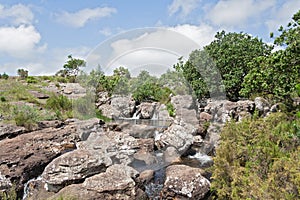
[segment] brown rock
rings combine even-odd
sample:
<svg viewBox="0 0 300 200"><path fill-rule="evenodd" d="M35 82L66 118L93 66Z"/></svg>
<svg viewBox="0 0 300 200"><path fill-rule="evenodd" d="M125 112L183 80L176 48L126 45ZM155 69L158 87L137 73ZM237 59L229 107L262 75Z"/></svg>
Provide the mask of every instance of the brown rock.
<svg viewBox="0 0 300 200"><path fill-rule="evenodd" d="M2 174L6 176L9 180L13 180L17 185L17 191L22 191L23 185L29 180L41 174L47 164L51 162L54 158L60 155L64 149L60 147L60 143L69 143L73 140L76 133L76 128L73 126L69 126L57 129L55 128L49 128L25 134L23 134L11 139L5 139L0 142L0 170Z"/></svg>

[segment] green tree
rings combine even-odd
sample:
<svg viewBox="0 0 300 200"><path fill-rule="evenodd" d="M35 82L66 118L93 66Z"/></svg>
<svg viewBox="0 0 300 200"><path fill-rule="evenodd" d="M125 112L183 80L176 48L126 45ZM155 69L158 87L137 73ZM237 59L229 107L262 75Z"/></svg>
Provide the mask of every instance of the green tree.
<svg viewBox="0 0 300 200"><path fill-rule="evenodd" d="M248 64L251 70L245 78L243 84L242 83L243 88L239 93L247 98L253 94L259 94L270 95L274 98L281 101L285 101L291 99L295 94L295 88L296 84L300 82L299 74L300 72L300 28L299 24L300 16L300 10L293 16L293 20L288 25L285 30L282 26L278 29L281 34L274 40L275 45L281 45L285 49L274 52L270 55L262 57L258 57Z"/></svg>
<svg viewBox="0 0 300 200"><path fill-rule="evenodd" d="M17 72L21 79L26 79L28 76L28 70L22 69L18 69Z"/></svg>
<svg viewBox="0 0 300 200"><path fill-rule="evenodd" d="M72 55L69 55L68 57L68 61L63 65L64 71L61 71L61 73L67 76L75 76L75 77L77 76L79 72L81 67L85 67L86 66L86 62L84 60L73 58Z"/></svg>
<svg viewBox="0 0 300 200"><path fill-rule="evenodd" d="M182 70L185 77L199 98L208 96L209 95L218 95L219 92L222 92L222 84L218 83L222 80L222 82L225 87L226 96L231 100L237 100L239 97L239 92L244 78L250 70L247 63L259 56L265 56L271 54L272 47L264 43L259 39L244 33L226 33L223 31L217 33L214 41L207 46L204 47L204 50L196 50L191 53L187 62L183 63L182 61L174 66L177 70Z"/></svg>

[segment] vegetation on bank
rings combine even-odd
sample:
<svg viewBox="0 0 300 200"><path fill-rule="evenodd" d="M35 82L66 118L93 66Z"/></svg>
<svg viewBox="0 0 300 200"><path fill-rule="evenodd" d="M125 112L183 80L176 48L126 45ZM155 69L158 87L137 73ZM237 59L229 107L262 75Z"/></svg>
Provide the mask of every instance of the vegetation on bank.
<svg viewBox="0 0 300 200"><path fill-rule="evenodd" d="M216 156L214 159L212 188L215 190L219 199L300 199L300 157L299 153L300 149L300 118L292 118L283 113L276 113L264 118L260 118L246 119L239 123L230 122L222 130L220 142L216 152Z"/></svg>

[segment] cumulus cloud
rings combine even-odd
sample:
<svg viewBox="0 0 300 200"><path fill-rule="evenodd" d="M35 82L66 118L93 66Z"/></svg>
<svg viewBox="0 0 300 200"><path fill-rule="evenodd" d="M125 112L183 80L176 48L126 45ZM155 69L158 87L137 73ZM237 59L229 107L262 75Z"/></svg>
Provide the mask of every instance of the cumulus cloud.
<svg viewBox="0 0 300 200"><path fill-rule="evenodd" d="M25 57L29 55L35 51L40 51L44 50L47 46L43 46L39 47L37 46L41 39L41 35L37 31L34 26L30 25L21 25L17 27L0 27L0 53L4 53L14 57Z"/></svg>
<svg viewBox="0 0 300 200"><path fill-rule="evenodd" d="M98 8L89 9L91 8L86 8L73 13L68 12L64 12L59 14L56 14L57 20L62 23L65 24L69 25L73 27L78 28L85 26L88 21L100 19L106 17L108 17L117 12L118 11L114 8L108 7L96 7Z"/></svg>
<svg viewBox="0 0 300 200"><path fill-rule="evenodd" d="M299 10L300 6L300 1L298 0L290 0L283 3L283 4L272 10L272 18L269 19L265 22L270 32L276 31L279 27L280 25L285 26L286 26L289 21L291 21L293 14L294 14Z"/></svg>
<svg viewBox="0 0 300 200"><path fill-rule="evenodd" d="M109 36L112 35L112 32L110 28L104 28L100 30L99 29L99 33L100 33L105 36Z"/></svg>
<svg viewBox="0 0 300 200"><path fill-rule="evenodd" d="M270 9L276 5L276 0L267 0L263 1L253 0L221 0L216 4L214 5L208 13L207 18L209 20L214 24L216 25L228 27L237 26L245 24L249 19L254 18L259 18L259 16L269 9Z"/></svg>
<svg viewBox="0 0 300 200"><path fill-rule="evenodd" d="M0 19L4 19L7 20L12 23L12 24L17 26L22 24L26 24L28 25L32 23L34 19L34 15L30 8L29 7L22 4L17 4L10 7L4 7L4 6L0 4Z"/></svg>
<svg viewBox="0 0 300 200"><path fill-rule="evenodd" d="M128 67L130 71L146 67L148 71L164 72L168 68L172 68L173 64L177 63L177 59L182 56L187 59L192 50L198 49L210 43L213 39L215 32L213 28L205 24L198 26L188 24L185 24L172 27L137 29L117 35L116 37L112 38L105 43L101 44L91 52L87 59L90 66L97 66L98 64L103 67L106 73L112 73L113 69L120 66ZM150 66L153 70L149 69ZM97 55L102 55L98 57Z"/></svg>
<svg viewBox="0 0 300 200"><path fill-rule="evenodd" d="M199 0L173 0L173 2L168 7L168 11L170 16L171 16L177 13L180 17L184 18L185 17L191 12L198 7Z"/></svg>

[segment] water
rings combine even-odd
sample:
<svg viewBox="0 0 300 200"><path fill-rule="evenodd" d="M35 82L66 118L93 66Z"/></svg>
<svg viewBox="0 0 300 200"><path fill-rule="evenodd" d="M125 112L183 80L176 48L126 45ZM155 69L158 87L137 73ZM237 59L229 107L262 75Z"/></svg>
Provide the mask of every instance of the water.
<svg viewBox="0 0 300 200"><path fill-rule="evenodd" d="M172 122L171 120L167 120L151 119L142 119L126 118L120 118L118 119L114 119L113 121L117 123L122 123L127 122L131 124L137 124L144 125L153 126L161 128L165 128L169 127Z"/></svg>
<svg viewBox="0 0 300 200"><path fill-rule="evenodd" d="M26 184L25 182L24 188L24 192L22 200L26 200L28 196L30 193L31 185L35 182L40 181L43 179L41 178L43 177L39 176L36 178L30 179Z"/></svg>

